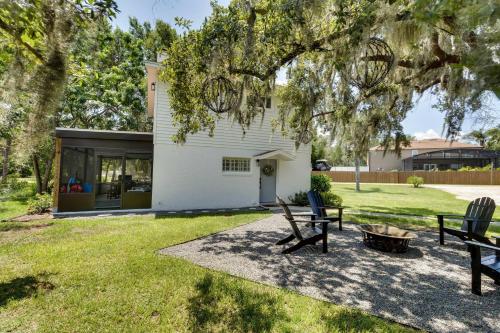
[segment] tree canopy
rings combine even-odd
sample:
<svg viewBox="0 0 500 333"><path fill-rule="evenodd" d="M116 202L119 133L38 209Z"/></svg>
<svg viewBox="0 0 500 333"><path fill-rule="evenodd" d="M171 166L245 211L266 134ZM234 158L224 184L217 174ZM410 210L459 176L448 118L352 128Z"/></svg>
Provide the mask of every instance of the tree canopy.
<svg viewBox="0 0 500 333"><path fill-rule="evenodd" d="M149 23L140 24L136 19L131 18L129 32L111 28L109 20L119 10L114 0L36 0L22 1L0 0L0 115L0 137L4 153L3 170L8 170L11 148L17 160L29 160L33 166L39 192L46 192L51 175L54 152L54 130L56 126L147 131L151 129L151 123L146 114L146 91L145 60L156 60L156 54L169 46L176 37L176 31L164 22L158 20L154 26Z"/></svg>
<svg viewBox="0 0 500 333"><path fill-rule="evenodd" d="M219 116L209 111L203 102L203 81L221 75L231 81L239 97L238 102L227 114L244 128L250 126L252 118L265 111L257 101L276 90L275 81L279 69L287 69L289 79L286 85L278 89L283 101L280 117L275 122L276 127L299 142L308 142L317 126L335 135L336 131L349 129L347 125L355 120L374 135L382 137L385 146L395 143L397 148L405 138L400 124L412 106L413 99L428 90L439 97L438 107L444 114L446 133L453 138L459 133L465 114L472 114L481 109L485 96L490 93L500 96L500 67L497 47L500 37L498 4L493 1L377 0L233 0L227 8L213 3L213 13L198 30L190 30L170 47L163 76L168 81L174 120L179 130L174 140L184 142L188 134L204 130L214 135L215 121ZM383 82L367 89L360 89L353 84L353 66L360 61L392 61L385 53L362 57L373 37L385 41L395 56L387 77Z"/></svg>
<svg viewBox="0 0 500 333"><path fill-rule="evenodd" d="M162 21L157 21L153 28L148 22L141 24L134 18L130 18L130 31L123 31L118 28L112 28L108 20L102 20L93 26L80 32L72 46L68 61L69 65L67 81L61 105L59 126L95 129L105 129L151 131L152 121L147 117L146 106L146 85L145 60L156 61L156 54L162 50L167 49L176 37L175 30Z"/></svg>
<svg viewBox="0 0 500 333"><path fill-rule="evenodd" d="M487 130L476 130L472 131L464 136L465 139L471 140L475 142L489 150L500 151L500 126L496 126Z"/></svg>

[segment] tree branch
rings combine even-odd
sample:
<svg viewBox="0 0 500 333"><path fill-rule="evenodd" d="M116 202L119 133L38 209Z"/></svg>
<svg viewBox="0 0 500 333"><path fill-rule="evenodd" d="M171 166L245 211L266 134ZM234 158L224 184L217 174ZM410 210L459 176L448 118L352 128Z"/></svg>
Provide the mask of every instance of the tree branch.
<svg viewBox="0 0 500 333"><path fill-rule="evenodd" d="M17 42L23 46L38 59L43 63L46 63L46 60L41 52L29 44L22 40L21 36L18 34L14 28L10 26L0 18L0 29L4 30L4 31L17 41Z"/></svg>
<svg viewBox="0 0 500 333"><path fill-rule="evenodd" d="M267 79L272 75L276 73L280 68L290 62L298 56L307 51L312 51L321 49L324 44L331 42L343 36L348 33L351 29L347 29L342 31L336 32L312 42L310 45L306 46L302 44L298 43L294 44L291 51L286 54L276 61L274 65L270 66L266 71L260 72L253 68L238 68L230 66L229 71L233 74L237 74L250 75L258 78L263 81Z"/></svg>

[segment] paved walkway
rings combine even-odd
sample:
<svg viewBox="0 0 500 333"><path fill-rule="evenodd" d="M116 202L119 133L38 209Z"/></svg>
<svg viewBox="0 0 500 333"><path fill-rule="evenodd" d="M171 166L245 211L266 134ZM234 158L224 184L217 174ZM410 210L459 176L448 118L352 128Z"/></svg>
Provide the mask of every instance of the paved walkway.
<svg viewBox="0 0 500 333"><path fill-rule="evenodd" d="M202 266L271 285L285 287L315 298L361 309L382 317L426 330L438 332L500 332L500 288L487 278L483 280L483 298L470 293L469 256L463 244L448 237L447 245L443 247L438 245L436 232L418 232L418 237L406 254L388 254L369 249L362 244L361 235L354 224L347 223L342 233L335 228L330 231L329 254L321 254L319 245L304 248L290 255L281 255L282 246L273 245L280 239L288 235L290 227L280 215L276 214L271 217L247 225L175 246L160 250L160 254L171 255L186 259Z"/></svg>
<svg viewBox="0 0 500 333"><path fill-rule="evenodd" d="M496 202L497 206L500 206L500 186L494 185L487 186L483 185L444 185L426 184L425 187L436 188L450 193L456 195L457 198L469 201L471 201L477 198L486 196L492 198Z"/></svg>

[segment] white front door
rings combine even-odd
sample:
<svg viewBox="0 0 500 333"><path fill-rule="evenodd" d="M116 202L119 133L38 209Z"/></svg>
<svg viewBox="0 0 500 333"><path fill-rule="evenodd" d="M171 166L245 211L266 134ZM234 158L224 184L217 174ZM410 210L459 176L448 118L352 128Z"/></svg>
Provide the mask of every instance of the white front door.
<svg viewBox="0 0 500 333"><path fill-rule="evenodd" d="M260 203L276 203L276 179L277 165L277 161L269 159L270 160L260 160L259 164L260 166Z"/></svg>

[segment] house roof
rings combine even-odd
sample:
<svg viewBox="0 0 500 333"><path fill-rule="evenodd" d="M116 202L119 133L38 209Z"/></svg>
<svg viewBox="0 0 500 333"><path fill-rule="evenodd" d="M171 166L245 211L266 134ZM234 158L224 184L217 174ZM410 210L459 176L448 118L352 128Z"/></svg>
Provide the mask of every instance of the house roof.
<svg viewBox="0 0 500 333"><path fill-rule="evenodd" d="M401 147L402 150L429 149L433 149L468 148L482 148L480 145L461 142L457 141L453 141L442 139L427 139L423 140L414 140L410 141L410 145L405 147ZM384 147L380 146L370 148L370 151L384 150Z"/></svg>
<svg viewBox="0 0 500 333"><path fill-rule="evenodd" d="M261 154L255 155L254 158L258 160L265 159L278 159L286 161L291 161L295 159L295 156L284 151L280 150L272 150L274 151L269 151Z"/></svg>
<svg viewBox="0 0 500 333"><path fill-rule="evenodd" d="M422 153L406 158L405 160L453 160L476 159L486 159L488 160L493 159L500 158L500 151L496 151L486 150L481 147L479 148L456 148L441 150L435 150Z"/></svg>

